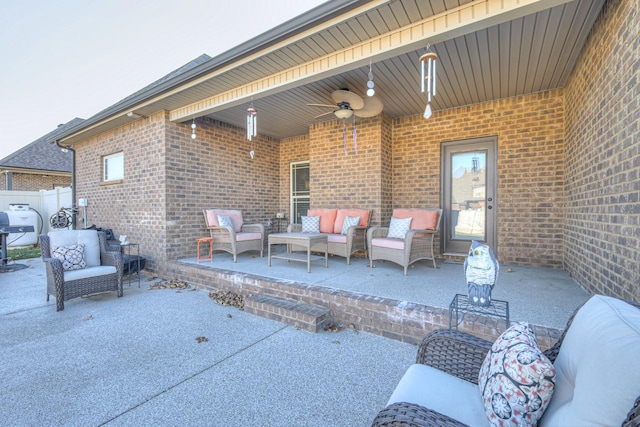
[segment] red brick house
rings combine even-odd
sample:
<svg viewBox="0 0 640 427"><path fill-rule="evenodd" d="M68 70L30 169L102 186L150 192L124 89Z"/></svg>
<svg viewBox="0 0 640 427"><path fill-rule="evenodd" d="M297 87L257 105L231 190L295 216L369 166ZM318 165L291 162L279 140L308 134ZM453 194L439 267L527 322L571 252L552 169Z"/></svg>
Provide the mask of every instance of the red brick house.
<svg viewBox="0 0 640 427"><path fill-rule="evenodd" d="M280 211L290 218L306 207L359 207L373 209L372 224L387 224L394 207L442 207L446 213L436 249L441 257L461 255L456 228L473 236L472 228L460 226L459 219L478 209L483 217L483 239L491 243L501 263L563 268L590 291L640 301L640 142L639 65L640 4L638 0L510 1L480 0L449 3L432 0L355 1L341 0L327 3L215 58L204 56L58 136L58 143L76 150L77 198L88 198L92 222L139 241L149 269L163 273L166 262L195 254L195 237L206 235L201 210L210 207L243 209L247 221L267 223ZM357 141L353 141L353 118L343 121L330 114L314 118L333 109L307 106L311 103L332 104L331 92L345 88L364 97L370 70L384 108L376 117L355 117ZM428 49L438 54L437 93L432 102L433 116L422 118L427 99L420 86L420 58ZM248 141L245 128L247 109L252 103L258 111L258 135ZM456 194L455 180L482 184ZM292 176L305 185L292 191Z"/></svg>

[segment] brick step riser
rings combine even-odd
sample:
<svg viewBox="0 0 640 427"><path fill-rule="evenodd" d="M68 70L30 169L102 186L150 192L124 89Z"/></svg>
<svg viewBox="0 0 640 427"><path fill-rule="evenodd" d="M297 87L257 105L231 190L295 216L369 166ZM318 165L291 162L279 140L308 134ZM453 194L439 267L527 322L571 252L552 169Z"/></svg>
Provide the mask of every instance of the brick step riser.
<svg viewBox="0 0 640 427"><path fill-rule="evenodd" d="M325 307L331 310L332 322L345 325L350 325L360 330L416 345L432 330L449 327L449 308L440 308L427 305L356 293L338 289L264 277L224 270L216 270L203 266L173 261L168 263L167 276L178 277L200 288L215 291L229 291L242 295L247 299L254 295L271 295ZM504 325L493 321L487 322L479 315L479 321L463 321L458 329L494 342L504 329ZM549 348L557 339L561 331L532 324L541 348Z"/></svg>
<svg viewBox="0 0 640 427"><path fill-rule="evenodd" d="M256 315L273 320L301 329L316 333L322 330L331 320L331 314L329 308L316 306L296 301L273 297L265 298L260 298L250 297L245 300L244 310L248 313Z"/></svg>

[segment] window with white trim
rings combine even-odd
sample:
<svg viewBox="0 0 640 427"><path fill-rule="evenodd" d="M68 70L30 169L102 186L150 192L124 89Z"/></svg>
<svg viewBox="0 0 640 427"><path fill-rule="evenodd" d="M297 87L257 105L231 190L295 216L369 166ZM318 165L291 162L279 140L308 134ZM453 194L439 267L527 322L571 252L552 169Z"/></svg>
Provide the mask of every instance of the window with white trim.
<svg viewBox="0 0 640 427"><path fill-rule="evenodd" d="M296 223L301 224L301 216L307 215L307 211L310 206L310 163L308 161L304 162L291 163L291 223Z"/></svg>
<svg viewBox="0 0 640 427"><path fill-rule="evenodd" d="M123 152L119 152L103 157L103 181L107 182L121 180L124 178L124 157Z"/></svg>

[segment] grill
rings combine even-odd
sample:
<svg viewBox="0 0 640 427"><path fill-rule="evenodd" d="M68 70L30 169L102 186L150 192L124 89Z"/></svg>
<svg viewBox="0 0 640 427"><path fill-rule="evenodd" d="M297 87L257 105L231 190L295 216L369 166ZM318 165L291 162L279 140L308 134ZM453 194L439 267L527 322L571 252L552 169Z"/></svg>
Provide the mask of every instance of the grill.
<svg viewBox="0 0 640 427"><path fill-rule="evenodd" d="M0 269L5 268L7 261L7 238L10 233L20 233L35 232L33 225L11 225L9 219L9 215L5 212L0 212L0 258L1 262L0 265Z"/></svg>

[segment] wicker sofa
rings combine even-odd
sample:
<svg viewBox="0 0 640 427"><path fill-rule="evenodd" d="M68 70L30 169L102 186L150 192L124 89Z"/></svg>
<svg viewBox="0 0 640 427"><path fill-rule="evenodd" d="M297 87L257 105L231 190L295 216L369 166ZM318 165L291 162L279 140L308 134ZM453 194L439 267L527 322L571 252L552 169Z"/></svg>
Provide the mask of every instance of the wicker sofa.
<svg viewBox="0 0 640 427"><path fill-rule="evenodd" d="M210 232L212 239L212 251L224 251L233 255L233 262L237 262L237 255L247 251L260 251L260 257L263 257L265 232L263 224L245 224L241 210L223 209L204 209L203 211L206 227ZM232 221L232 226L220 226L219 221L220 217L227 217Z"/></svg>
<svg viewBox="0 0 640 427"><path fill-rule="evenodd" d="M327 234L327 250L329 254L345 257L348 265L350 264L350 257L355 253L359 251L366 251L366 234L371 218L371 210L346 208L334 209L309 209L306 216L316 216L320 217L319 232L323 234ZM341 234L346 216L353 217L359 217L359 222L357 226L349 227L346 234ZM302 232L302 224L290 224L288 227L288 232ZM324 248L312 247L313 251L324 252ZM298 250L295 246L291 246L292 251Z"/></svg>
<svg viewBox="0 0 640 427"><path fill-rule="evenodd" d="M597 295L595 295L574 313L556 344L544 353L555 368L555 387L548 406L537 423L540 427L559 426L602 426L607 425L628 427L640 425L640 372L637 368L637 357L640 352L640 304ZM373 421L373 426L475 426L490 425L478 385L479 375L484 360L492 346L490 342L465 333L452 330L436 330L426 336L419 347L416 363L409 368L394 391L387 405Z"/></svg>
<svg viewBox="0 0 640 427"><path fill-rule="evenodd" d="M408 266L419 260L432 260L434 268L437 268L434 252L434 236L439 230L442 214L442 209L436 208L415 208L411 209L394 209L391 219L406 219L410 221L410 226L403 238L394 238L387 236L391 227L371 227L367 233L367 243L369 251L370 268L374 267L373 260L387 260L403 266L405 277L407 274Z"/></svg>
<svg viewBox="0 0 640 427"><path fill-rule="evenodd" d="M64 301L82 296L109 291L116 291L118 297L123 297L123 255L118 251L112 251L108 249L104 232L99 232L95 230L58 230L39 236L42 258L46 264L47 286L47 302L50 295L55 295L57 311L64 310ZM62 258L60 248L67 248L82 245L84 266L71 267L66 259Z"/></svg>

